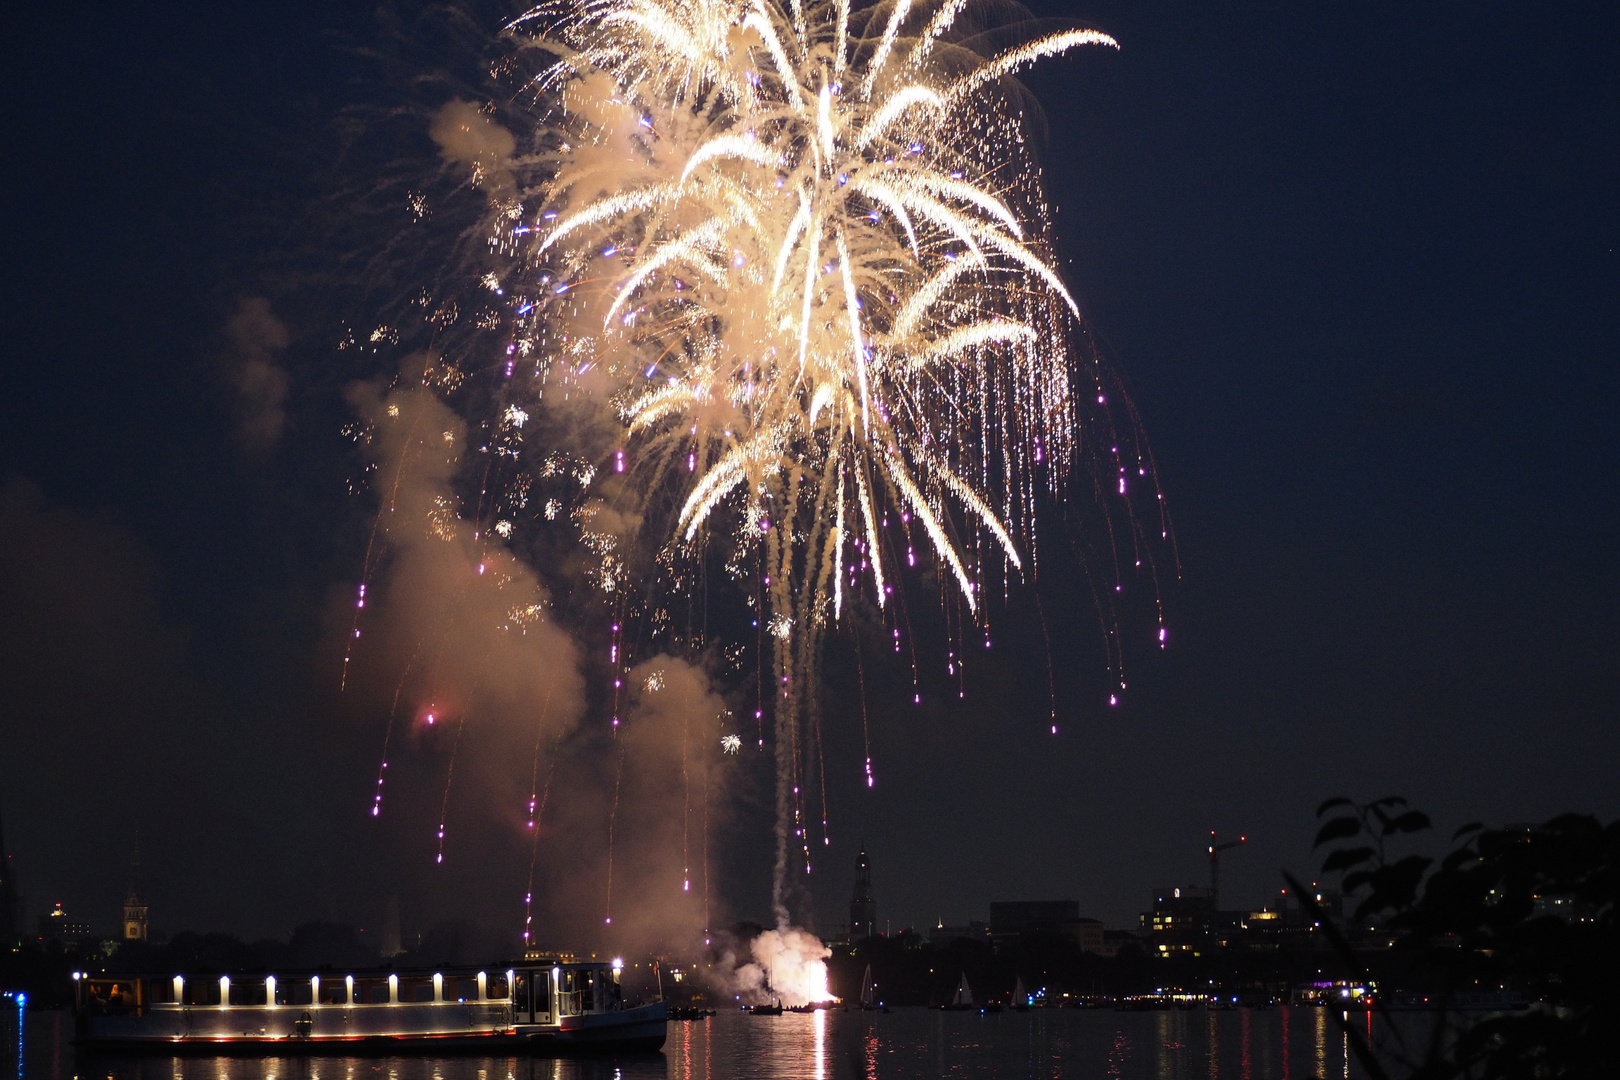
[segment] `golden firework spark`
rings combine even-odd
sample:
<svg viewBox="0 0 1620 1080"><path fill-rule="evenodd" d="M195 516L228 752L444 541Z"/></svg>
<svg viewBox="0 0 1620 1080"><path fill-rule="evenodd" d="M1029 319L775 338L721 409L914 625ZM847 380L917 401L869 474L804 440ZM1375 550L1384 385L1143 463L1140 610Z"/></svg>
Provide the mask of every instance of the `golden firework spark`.
<svg viewBox="0 0 1620 1080"><path fill-rule="evenodd" d="M554 345L553 374L611 394L626 431L614 468L633 473L637 492L675 494L669 513L645 515L675 546L697 547L718 536L757 554L763 611L775 657L780 882L790 832L809 853L799 797L801 718L812 708L819 639L856 590L887 606L899 566L929 552L971 616L980 612L983 576L993 562L1020 573L1038 487L1061 483L1078 425L1067 339L1079 309L1051 261L1044 201L1011 74L1040 57L1115 41L1095 30L1064 30L982 57L953 38L967 0L915 6L906 0L856 6L844 0L557 0L530 11L510 29L551 56L530 85L554 109L536 208L501 213L502 244L526 249L548 294L530 317Z"/></svg>

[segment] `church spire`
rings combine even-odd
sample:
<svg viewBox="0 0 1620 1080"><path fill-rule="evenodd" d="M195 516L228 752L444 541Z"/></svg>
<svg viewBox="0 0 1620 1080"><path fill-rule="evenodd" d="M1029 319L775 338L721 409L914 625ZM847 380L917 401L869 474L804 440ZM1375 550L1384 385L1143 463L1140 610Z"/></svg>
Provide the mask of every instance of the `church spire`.
<svg viewBox="0 0 1620 1080"><path fill-rule="evenodd" d="M876 935L876 909L871 879L870 862L862 840L856 863L856 879L850 904L850 942L856 942Z"/></svg>
<svg viewBox="0 0 1620 1080"><path fill-rule="evenodd" d="M136 942L144 942L148 940L148 906L139 898L138 883L140 866L139 851L139 835L137 830L130 867L128 895L123 908L123 937L125 941Z"/></svg>

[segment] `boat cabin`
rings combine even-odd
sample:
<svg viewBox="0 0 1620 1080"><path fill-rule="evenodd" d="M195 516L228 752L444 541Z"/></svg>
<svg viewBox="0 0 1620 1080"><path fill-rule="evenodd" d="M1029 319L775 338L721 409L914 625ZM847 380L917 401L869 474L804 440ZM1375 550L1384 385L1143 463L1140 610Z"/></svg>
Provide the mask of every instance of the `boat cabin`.
<svg viewBox="0 0 1620 1080"><path fill-rule="evenodd" d="M653 1020L647 1006L626 1009L620 986L621 963L559 961L531 962L500 969L447 969L427 971L298 972L244 975L107 975L75 973L75 1003L81 1041L105 1044L228 1042L474 1039L499 1035L529 1039L595 1031L605 1035L618 1026L613 1020ZM663 1003L657 1003L658 1036L662 1042Z"/></svg>

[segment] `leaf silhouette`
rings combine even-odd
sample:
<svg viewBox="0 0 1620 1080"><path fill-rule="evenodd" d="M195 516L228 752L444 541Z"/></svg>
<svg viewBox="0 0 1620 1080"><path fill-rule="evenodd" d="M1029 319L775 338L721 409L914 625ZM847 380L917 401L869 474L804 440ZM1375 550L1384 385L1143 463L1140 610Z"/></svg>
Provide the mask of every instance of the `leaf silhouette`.
<svg viewBox="0 0 1620 1080"><path fill-rule="evenodd" d="M1324 824L1317 834L1313 847L1319 847L1334 840L1347 839L1359 835L1362 831L1362 823L1355 817L1339 817L1331 820Z"/></svg>
<svg viewBox="0 0 1620 1080"><path fill-rule="evenodd" d="M1328 873L1352 868L1368 860L1376 853L1372 847L1359 847L1336 850L1329 854L1322 866L1322 873Z"/></svg>
<svg viewBox="0 0 1620 1080"><path fill-rule="evenodd" d="M1430 827L1431 823L1427 815L1420 811L1410 810L1386 822L1384 829L1384 835L1391 835L1396 833L1421 831Z"/></svg>

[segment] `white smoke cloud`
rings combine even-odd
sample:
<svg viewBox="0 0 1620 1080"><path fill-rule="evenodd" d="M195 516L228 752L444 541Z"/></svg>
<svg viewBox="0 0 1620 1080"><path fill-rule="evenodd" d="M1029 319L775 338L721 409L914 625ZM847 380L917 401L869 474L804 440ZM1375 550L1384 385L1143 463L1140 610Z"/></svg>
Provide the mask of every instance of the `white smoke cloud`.
<svg viewBox="0 0 1620 1080"><path fill-rule="evenodd" d="M285 425L285 406L289 385L288 375L278 362L279 355L289 344L289 334L285 325L272 314L269 301L261 296L242 299L226 326L228 346L225 358L226 377L236 393L233 404L237 420L237 438L248 450L260 452L268 450L278 442Z"/></svg>
<svg viewBox="0 0 1620 1080"><path fill-rule="evenodd" d="M785 927L760 933L749 945L753 960L737 968L731 978L733 991L746 1004L761 1004L776 999L783 1005L794 1007L835 1000L830 992L828 971L825 961L832 953L814 934L798 928Z"/></svg>
<svg viewBox="0 0 1620 1080"><path fill-rule="evenodd" d="M355 660L348 683L382 733L382 712L394 710L394 740L381 817L403 828L405 869L435 865L424 845L448 809L447 865L501 885L504 925L519 928L530 852L535 851L533 946L570 951L607 947L622 953L698 956L721 902L708 891L715 839L729 816L717 741L725 705L701 666L675 656L656 655L627 671L618 727L587 707L582 644L571 627L558 622L542 578L492 530L479 535L457 497L454 481L465 465L467 425L420 378L431 357L412 359L395 388L367 382L350 387L350 403L369 424L373 483L379 497L375 569L357 625L363 636L344 641ZM639 524L598 497L588 500L580 524L588 531L632 535ZM585 573L567 561L545 568L552 577ZM545 802L527 814L531 782ZM333 622L348 627L355 600ZM440 905L458 902L447 889Z"/></svg>
<svg viewBox="0 0 1620 1080"><path fill-rule="evenodd" d="M364 597L347 599L348 614L333 619L345 639L347 693L370 704L365 712L388 747L377 809L400 846L402 872L417 878L410 892L450 915L468 907L447 877L426 894L418 876L444 855L448 863L482 875L506 897L499 919L514 931L519 925L527 847L522 833L538 745L549 753L573 730L586 706L579 651L571 635L552 618L550 594L537 574L490 532L480 535L464 514L453 483L466 453L464 421L420 382L426 357L416 357L394 390L370 382L350 387L350 402L371 427L370 449L379 501L371 576ZM440 829L448 833L436 849L427 845Z"/></svg>
<svg viewBox="0 0 1620 1080"><path fill-rule="evenodd" d="M455 99L443 106L435 115L428 132L446 160L470 169L472 186L484 188L495 203L505 203L515 196L517 188L511 169L511 160L516 148L515 136L492 120L474 103Z"/></svg>

